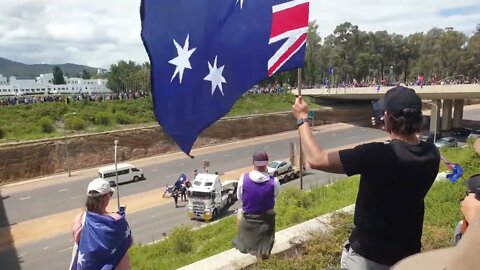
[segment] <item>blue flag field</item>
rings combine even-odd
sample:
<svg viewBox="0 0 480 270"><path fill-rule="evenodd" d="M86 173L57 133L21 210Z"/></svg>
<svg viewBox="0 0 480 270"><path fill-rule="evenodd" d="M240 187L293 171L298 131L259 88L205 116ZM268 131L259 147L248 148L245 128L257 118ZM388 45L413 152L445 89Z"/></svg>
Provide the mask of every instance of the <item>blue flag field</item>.
<svg viewBox="0 0 480 270"><path fill-rule="evenodd" d="M170 135L185 153L189 154L195 141L202 131L228 113L237 100L250 88L261 80L278 73L303 66L308 28L309 0L143 0L141 6L142 39L151 62L151 77L155 116L165 132Z"/></svg>

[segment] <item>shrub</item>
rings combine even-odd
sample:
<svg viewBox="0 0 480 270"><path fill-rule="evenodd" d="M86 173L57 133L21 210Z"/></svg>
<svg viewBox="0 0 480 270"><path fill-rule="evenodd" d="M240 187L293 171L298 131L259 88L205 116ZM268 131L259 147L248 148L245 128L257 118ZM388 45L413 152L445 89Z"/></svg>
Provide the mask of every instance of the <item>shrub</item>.
<svg viewBox="0 0 480 270"><path fill-rule="evenodd" d="M173 248L175 252L184 253L188 253L192 251L193 250L193 246L192 245L194 240L192 236L191 227L185 226L181 226L174 229L168 239L168 241L171 241Z"/></svg>
<svg viewBox="0 0 480 270"><path fill-rule="evenodd" d="M65 125L66 123L66 128L70 130L83 130L86 128L86 124L84 120L82 118L78 117L74 116L76 117L68 117L66 120Z"/></svg>
<svg viewBox="0 0 480 270"><path fill-rule="evenodd" d="M99 112L95 114L95 122L93 122L97 125L100 125L107 126L111 124L112 120L112 115L106 112Z"/></svg>
<svg viewBox="0 0 480 270"><path fill-rule="evenodd" d="M5 131L1 128L0 129L0 139L3 139L5 135Z"/></svg>
<svg viewBox="0 0 480 270"><path fill-rule="evenodd" d="M131 116L125 113L121 112L119 112L114 115L116 123L124 125L127 124L133 124L135 121L135 119Z"/></svg>
<svg viewBox="0 0 480 270"><path fill-rule="evenodd" d="M39 124L42 132L45 133L50 133L54 132L55 129L53 125L52 120L48 117L43 117L39 120Z"/></svg>

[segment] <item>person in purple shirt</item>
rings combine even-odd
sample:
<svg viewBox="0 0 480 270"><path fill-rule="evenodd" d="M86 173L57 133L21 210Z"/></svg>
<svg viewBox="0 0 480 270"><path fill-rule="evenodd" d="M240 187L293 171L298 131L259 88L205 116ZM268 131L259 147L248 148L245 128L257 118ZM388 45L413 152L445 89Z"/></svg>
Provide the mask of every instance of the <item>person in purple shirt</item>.
<svg viewBox="0 0 480 270"><path fill-rule="evenodd" d="M238 210L237 220L238 236L233 242L237 249L243 253L249 253L256 256L258 260L263 260L268 258L272 250L275 237L275 213L274 211L275 199L279 192L280 184L279 180L267 173L267 167L269 160L267 153L262 150L257 150L253 156L253 164L254 168L251 172L242 174L239 180L237 190L237 196L242 202L242 209Z"/></svg>

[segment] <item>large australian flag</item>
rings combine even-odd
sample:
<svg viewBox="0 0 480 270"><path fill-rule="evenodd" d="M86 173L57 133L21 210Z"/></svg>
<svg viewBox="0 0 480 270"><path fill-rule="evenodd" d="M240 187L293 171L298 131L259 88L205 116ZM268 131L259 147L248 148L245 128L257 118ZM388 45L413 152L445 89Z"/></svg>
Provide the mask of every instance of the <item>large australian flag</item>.
<svg viewBox="0 0 480 270"><path fill-rule="evenodd" d="M256 83L277 73L303 66L308 28L309 0L142 0L141 10L142 30L141 35L151 63L151 76L155 115L165 132L171 136L185 153L189 154L196 139L203 130L228 113L238 98Z"/></svg>

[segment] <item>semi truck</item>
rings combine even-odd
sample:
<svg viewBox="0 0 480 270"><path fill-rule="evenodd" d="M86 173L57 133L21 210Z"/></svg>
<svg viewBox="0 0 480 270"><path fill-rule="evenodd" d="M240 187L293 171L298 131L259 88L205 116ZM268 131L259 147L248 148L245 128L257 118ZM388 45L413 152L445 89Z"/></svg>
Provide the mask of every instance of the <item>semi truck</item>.
<svg viewBox="0 0 480 270"><path fill-rule="evenodd" d="M198 219L206 221L215 220L221 211L233 204L237 200L236 193L238 184L238 180L232 180L221 182L220 178L217 174L199 173L193 181L192 186L189 190L188 213L188 217L191 219Z"/></svg>

